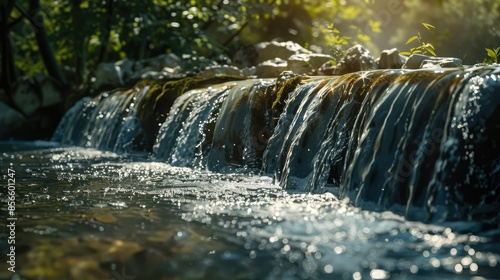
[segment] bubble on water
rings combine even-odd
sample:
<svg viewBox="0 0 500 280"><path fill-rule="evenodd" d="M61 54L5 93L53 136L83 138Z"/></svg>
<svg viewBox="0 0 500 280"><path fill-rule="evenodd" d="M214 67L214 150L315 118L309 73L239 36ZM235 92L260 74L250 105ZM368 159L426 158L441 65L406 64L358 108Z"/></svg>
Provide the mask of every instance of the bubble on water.
<svg viewBox="0 0 500 280"><path fill-rule="evenodd" d="M440 267L441 263L437 258L431 258L430 260L430 264L435 268L436 268Z"/></svg>
<svg viewBox="0 0 500 280"><path fill-rule="evenodd" d="M251 259L255 259L257 256L257 255L256 251L252 250L251 252L250 250L249 256Z"/></svg>
<svg viewBox="0 0 500 280"><path fill-rule="evenodd" d="M478 264L474 263L472 263L469 268L471 272L475 272L473 273L477 272L479 267L478 268Z"/></svg>
<svg viewBox="0 0 500 280"><path fill-rule="evenodd" d="M415 274L417 273L419 269L417 265L414 264L410 266L410 272L414 274Z"/></svg>
<svg viewBox="0 0 500 280"><path fill-rule="evenodd" d="M327 264L324 268L325 273L329 274L333 272L334 268L333 270L333 266L328 264L328 266Z"/></svg>
<svg viewBox="0 0 500 280"><path fill-rule="evenodd" d="M374 279L388 279L388 274L385 270L379 269L374 269L370 272L370 276Z"/></svg>

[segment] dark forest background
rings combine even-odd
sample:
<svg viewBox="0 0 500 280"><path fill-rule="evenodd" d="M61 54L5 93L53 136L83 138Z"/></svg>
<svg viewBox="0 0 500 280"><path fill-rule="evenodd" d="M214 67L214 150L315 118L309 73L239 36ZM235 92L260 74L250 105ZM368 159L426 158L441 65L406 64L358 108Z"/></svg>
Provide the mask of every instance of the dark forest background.
<svg viewBox="0 0 500 280"><path fill-rule="evenodd" d="M137 60L167 53L174 53L186 59L201 56L211 58L230 57L243 46L263 41L278 40L283 41L292 40L315 52L337 55L355 43L364 44L376 57L384 49L396 47L402 52L416 46L406 43L409 38L420 32L423 39L433 45L438 56L451 56L461 58L466 65L481 62L487 57L485 48L500 48L500 1L494 0L435 1L427 0L306 0L188 0L182 1L160 0L139 1L121 0L30 0L24 1L2 0L0 4L1 52L1 86L6 89L21 76L28 76L44 71L66 85L77 85L91 78L98 63L127 58ZM432 24L436 28L428 30L422 27L422 22Z"/></svg>

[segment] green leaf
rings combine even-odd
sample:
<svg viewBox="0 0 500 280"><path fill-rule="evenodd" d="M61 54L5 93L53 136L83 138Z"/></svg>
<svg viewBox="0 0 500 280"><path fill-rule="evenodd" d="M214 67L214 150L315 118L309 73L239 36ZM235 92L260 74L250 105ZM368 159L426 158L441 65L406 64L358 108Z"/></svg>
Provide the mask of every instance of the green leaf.
<svg viewBox="0 0 500 280"><path fill-rule="evenodd" d="M358 34L358 39L363 42L366 42L370 40L370 36L362 34Z"/></svg>
<svg viewBox="0 0 500 280"><path fill-rule="evenodd" d="M435 50L434 46L433 45L429 43L426 43L422 46L425 48L429 48L433 50Z"/></svg>
<svg viewBox="0 0 500 280"><path fill-rule="evenodd" d="M487 48L485 48L487 52L488 57L489 57L493 59L497 57L497 52L496 54L495 50Z"/></svg>
<svg viewBox="0 0 500 280"><path fill-rule="evenodd" d="M430 30L430 28L434 28L436 27L430 24L421 22L423 23L422 24L426 29Z"/></svg>
<svg viewBox="0 0 500 280"><path fill-rule="evenodd" d="M405 44L408 44L414 41L415 40L419 39L418 38L417 36L412 36L414 37L409 38Z"/></svg>
<svg viewBox="0 0 500 280"><path fill-rule="evenodd" d="M433 56L437 56L435 52L432 48L426 48L426 51L433 55Z"/></svg>
<svg viewBox="0 0 500 280"><path fill-rule="evenodd" d="M400 52L400 55L406 56L410 56L412 54L409 52Z"/></svg>

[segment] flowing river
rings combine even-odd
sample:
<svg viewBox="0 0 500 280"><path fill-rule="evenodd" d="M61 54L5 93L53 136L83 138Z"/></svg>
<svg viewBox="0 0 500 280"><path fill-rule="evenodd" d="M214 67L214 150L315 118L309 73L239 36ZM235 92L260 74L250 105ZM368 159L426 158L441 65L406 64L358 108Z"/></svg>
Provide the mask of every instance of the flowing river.
<svg viewBox="0 0 500 280"><path fill-rule="evenodd" d="M500 213L500 66L482 66L454 69L365 71L334 77L307 77L285 72L276 79L227 80L207 81L190 78L175 81L145 80L128 89L118 89L78 101L66 114L50 142L0 142L0 165L5 192L0 195L2 213L7 213L0 222L1 252L0 279L408 279L500 279Z"/></svg>
<svg viewBox="0 0 500 280"><path fill-rule="evenodd" d="M189 168L175 167L149 159L147 154L124 155L50 142L1 142L0 147L0 167L5 176L8 168L15 169L16 189L16 272L20 277L10 279L475 279L498 279L500 255L500 229L477 222L448 222L436 224L413 222L391 212L372 212L348 205L330 193L312 194L287 191L273 184L270 177L239 173L218 174ZM1 262L0 277L7 279L11 275L5 262ZM2 194L2 212L6 208L7 198ZM6 256L6 244L2 242L2 255ZM0 225L5 229L5 218ZM2 231L2 240L8 235Z"/></svg>

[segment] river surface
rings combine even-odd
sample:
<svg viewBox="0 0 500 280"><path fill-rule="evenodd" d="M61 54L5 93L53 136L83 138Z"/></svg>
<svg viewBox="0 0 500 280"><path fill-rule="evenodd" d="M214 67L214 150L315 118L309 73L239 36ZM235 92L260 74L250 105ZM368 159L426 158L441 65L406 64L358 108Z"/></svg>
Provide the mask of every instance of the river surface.
<svg viewBox="0 0 500 280"><path fill-rule="evenodd" d="M270 177L247 174L219 174L201 170L175 167L153 160L146 154L119 154L49 142L0 142L0 166L2 173L2 187L7 185L9 168L14 170L16 192L15 275L7 269L11 266L4 261L8 252L6 223L8 197L5 190L0 195L2 215L0 279L283 279L500 279L500 230L497 225L489 225L472 222L455 222L432 224L408 221L394 213L364 211L338 200L333 193L313 194L288 191L276 186Z"/></svg>

